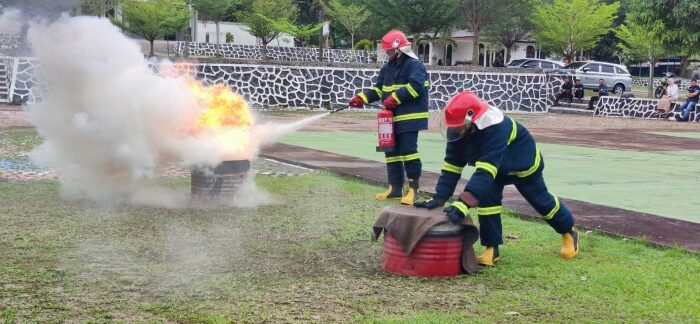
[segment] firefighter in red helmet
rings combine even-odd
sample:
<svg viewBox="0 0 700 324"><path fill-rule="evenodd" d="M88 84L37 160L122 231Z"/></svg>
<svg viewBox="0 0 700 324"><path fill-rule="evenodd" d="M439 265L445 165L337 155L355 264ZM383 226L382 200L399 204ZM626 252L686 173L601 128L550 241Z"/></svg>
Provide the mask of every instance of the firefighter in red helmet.
<svg viewBox="0 0 700 324"><path fill-rule="evenodd" d="M431 200L415 202L416 207L432 208L443 207L444 203L451 197L460 178L465 164L477 167L457 201L444 209L449 219L454 222L460 222L465 216L470 208L476 208L479 219L481 243L486 247L484 254L478 257L479 264L491 266L500 258L498 246L503 244L501 222L501 203L504 186L512 184L555 231L562 235L563 244L559 255L565 259L573 258L579 251L578 234L574 227L574 219L564 203L548 191L543 175L544 160L533 138L523 126L506 116L498 109L482 101L474 94L468 91L459 93L450 100L444 111L444 123L447 141L446 154L440 177L436 186L436 194Z"/></svg>
<svg viewBox="0 0 700 324"><path fill-rule="evenodd" d="M382 37L381 43L389 58L388 62L381 68L374 87L370 89L365 89L350 100L349 106L361 108L366 104L382 99L384 108L392 111L394 116L395 148L393 152L385 152L389 188L384 192L376 195L376 199L381 200L396 198L401 198L401 204L413 205L417 198L422 166L417 146L418 132L428 128L428 96L429 78L424 65L411 50L411 44L403 32L396 30L392 30ZM404 172L408 180L408 189L403 194Z"/></svg>

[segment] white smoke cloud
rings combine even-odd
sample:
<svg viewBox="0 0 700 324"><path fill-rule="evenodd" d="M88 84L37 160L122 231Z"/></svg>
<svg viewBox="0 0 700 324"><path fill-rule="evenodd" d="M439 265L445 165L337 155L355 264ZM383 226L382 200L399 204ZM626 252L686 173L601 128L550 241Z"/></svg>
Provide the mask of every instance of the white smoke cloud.
<svg viewBox="0 0 700 324"><path fill-rule="evenodd" d="M250 150L233 154L216 143L214 134L193 132L192 124L203 107L199 107L188 89L188 80L184 77L155 73L150 69L138 43L129 39L107 20L93 17L70 17L64 16L48 24L32 23L28 35L35 55L40 63L38 77L46 87L43 100L26 108L26 116L46 141L30 155L37 164L56 170L61 181L63 195L68 198L88 198L92 200L153 205L165 207L179 207L186 203L187 196L182 194L170 194L153 182L160 168L172 163L188 168L199 166L214 166L224 160L235 158L250 159L256 154L259 146L270 142L281 133L296 130L309 122L299 123L286 127L263 125L253 130L253 144Z"/></svg>
<svg viewBox="0 0 700 324"><path fill-rule="evenodd" d="M26 19L20 10L15 8L7 8L0 16L0 33L18 34L21 31L22 25Z"/></svg>

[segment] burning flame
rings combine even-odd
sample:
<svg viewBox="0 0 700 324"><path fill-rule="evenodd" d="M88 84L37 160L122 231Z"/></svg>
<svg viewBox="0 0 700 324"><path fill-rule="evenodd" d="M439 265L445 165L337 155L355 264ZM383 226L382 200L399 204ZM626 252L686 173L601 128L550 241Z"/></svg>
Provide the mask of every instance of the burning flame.
<svg viewBox="0 0 700 324"><path fill-rule="evenodd" d="M212 133L215 137L217 142L223 151L229 155L238 155L246 153L250 149L251 141L250 133L254 123L253 117L246 101L240 95L235 93L226 84L218 84L206 87L197 82L193 81L189 85L189 89L193 96L198 106L203 108L194 121L195 127L198 131Z"/></svg>

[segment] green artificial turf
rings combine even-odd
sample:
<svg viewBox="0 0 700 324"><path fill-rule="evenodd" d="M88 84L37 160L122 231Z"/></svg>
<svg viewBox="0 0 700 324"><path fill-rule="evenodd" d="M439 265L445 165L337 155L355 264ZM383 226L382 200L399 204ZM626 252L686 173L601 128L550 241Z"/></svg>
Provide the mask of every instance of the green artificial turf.
<svg viewBox="0 0 700 324"><path fill-rule="evenodd" d="M639 152L539 143L545 162L545 175L549 189L562 197L577 199L588 202L696 222L700 222L700 195L696 194L700 177L700 151ZM282 142L378 161L384 161L383 154L375 152L376 134L371 132L298 132L286 136ZM445 142L439 134L421 132L419 140L419 150L425 170L439 172L443 163ZM468 177L474 170L466 167L463 176Z"/></svg>
<svg viewBox="0 0 700 324"><path fill-rule="evenodd" d="M370 243L371 225L385 204L372 199L381 188L324 174L284 178L257 177L257 184L271 193L271 204L254 208L168 209L145 207L101 206L86 202L68 202L61 199L57 181L0 183L3 206L0 219L0 316L5 322L333 322L563 322L693 322L700 318L700 293L700 256L676 249L657 249L640 241L615 239L594 232L582 234L580 256L568 261L559 258L560 237L545 224L523 220L506 213L503 220L506 243L501 249L501 261L495 268L483 269L478 275L444 279L405 278L381 272L381 242ZM165 184L175 190L188 190L187 178L168 180Z"/></svg>

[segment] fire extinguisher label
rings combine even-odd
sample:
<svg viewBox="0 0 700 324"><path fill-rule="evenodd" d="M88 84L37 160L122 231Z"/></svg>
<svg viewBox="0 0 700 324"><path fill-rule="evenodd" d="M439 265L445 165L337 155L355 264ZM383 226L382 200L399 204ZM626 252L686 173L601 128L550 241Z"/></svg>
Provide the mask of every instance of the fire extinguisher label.
<svg viewBox="0 0 700 324"><path fill-rule="evenodd" d="M391 124L381 124L379 127L379 133L382 135L388 135L392 134L393 129Z"/></svg>

